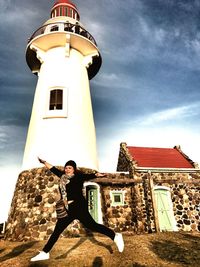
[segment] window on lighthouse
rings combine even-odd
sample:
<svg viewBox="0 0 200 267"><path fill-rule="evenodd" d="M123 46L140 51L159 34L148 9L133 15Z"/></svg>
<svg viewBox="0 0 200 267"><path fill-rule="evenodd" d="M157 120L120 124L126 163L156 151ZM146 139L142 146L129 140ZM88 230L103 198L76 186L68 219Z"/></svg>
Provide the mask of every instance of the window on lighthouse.
<svg viewBox="0 0 200 267"><path fill-rule="evenodd" d="M65 14L63 15L68 16L68 8L67 7L63 8L65 9Z"/></svg>
<svg viewBox="0 0 200 267"><path fill-rule="evenodd" d="M73 11L70 7L70 12L69 16L72 17L72 11Z"/></svg>
<svg viewBox="0 0 200 267"><path fill-rule="evenodd" d="M51 90L50 93L50 97L49 110L62 110L63 106L63 90L59 89L54 89L56 90Z"/></svg>
<svg viewBox="0 0 200 267"><path fill-rule="evenodd" d="M62 13L62 7L60 7L60 13L59 11L60 16L64 15Z"/></svg>

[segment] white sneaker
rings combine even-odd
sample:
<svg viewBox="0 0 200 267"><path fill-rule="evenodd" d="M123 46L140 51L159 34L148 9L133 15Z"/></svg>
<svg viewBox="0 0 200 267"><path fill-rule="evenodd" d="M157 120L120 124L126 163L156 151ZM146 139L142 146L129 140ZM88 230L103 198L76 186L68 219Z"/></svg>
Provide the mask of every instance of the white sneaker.
<svg viewBox="0 0 200 267"><path fill-rule="evenodd" d="M118 248L119 252L123 252L124 248L124 243L123 238L121 233L116 233L115 236L114 241L116 244Z"/></svg>
<svg viewBox="0 0 200 267"><path fill-rule="evenodd" d="M49 259L49 253L45 253L44 251L40 251L39 254L32 258L31 259L30 261L32 262L36 261L45 260Z"/></svg>

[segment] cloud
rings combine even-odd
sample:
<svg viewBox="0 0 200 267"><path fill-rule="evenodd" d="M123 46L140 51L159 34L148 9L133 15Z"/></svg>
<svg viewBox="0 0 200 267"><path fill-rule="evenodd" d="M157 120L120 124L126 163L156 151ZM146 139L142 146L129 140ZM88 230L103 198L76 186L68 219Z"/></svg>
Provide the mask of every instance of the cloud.
<svg viewBox="0 0 200 267"><path fill-rule="evenodd" d="M18 126L14 126L10 125L12 126L1 126L0 129L0 171L2 167L3 168L6 168L7 165L12 166L10 165L20 166L22 161L22 156L24 147L26 131L26 128Z"/></svg>
<svg viewBox="0 0 200 267"><path fill-rule="evenodd" d="M170 109L162 110L158 112L155 112L145 116L141 116L138 112L134 117L125 117L123 121L123 119L118 120L117 127L114 127L112 123L109 123L103 126L99 130L97 126L97 135L100 137L96 139L101 141L101 151L105 146L107 151L111 151L115 148L110 149L109 146L117 146L122 142L128 142L132 145L147 146L173 146L177 144L182 145L183 143L187 149L188 145L190 152L195 151L195 156L200 162L200 156L196 147L196 146L200 146L197 141L200 136L200 126L196 122L198 119L200 114L199 107L200 102L196 102L196 103L179 107L175 107ZM113 118L115 115L113 113Z"/></svg>
<svg viewBox="0 0 200 267"><path fill-rule="evenodd" d="M1 0L0 5L0 10L2 10L2 13L6 11L11 4L12 1L10 0Z"/></svg>
<svg viewBox="0 0 200 267"><path fill-rule="evenodd" d="M153 128L151 127L140 128L129 130L124 136L122 140L126 142L130 145L136 146L159 147L173 147L176 145L180 145L184 153L188 154L194 161L200 162L200 158L199 151L200 147L199 140L200 136L197 132L192 129L185 127L181 125L173 126L168 125L163 127L158 126Z"/></svg>
<svg viewBox="0 0 200 267"><path fill-rule="evenodd" d="M4 149L4 145L6 142L6 136L5 132L2 131L2 128L0 131L0 149Z"/></svg>
<svg viewBox="0 0 200 267"><path fill-rule="evenodd" d="M168 1L164 3L160 1L140 1L126 2L126 5L119 1L107 3L101 1L100 6L106 10L101 16L96 15L98 10L94 5L91 6L91 13L84 16L88 26L96 39L103 57L103 64L104 72L109 73L112 66L112 73L118 76L122 69L130 73L132 71L133 78L136 72L140 69L139 75L143 75L142 68L159 68L158 64L166 65L166 69L165 75L173 74L175 68L180 70L191 71L200 69L200 53L198 53L198 32L193 22L188 25L188 18L185 13L189 8L180 6ZM118 16L119 18L116 28L113 28L113 22ZM181 22L177 19L177 15L173 8L177 8L177 11L181 18ZM112 9L114 16L110 14L109 4ZM131 12L131 15L127 21L128 12ZM82 10L88 9L88 5L84 8L85 2ZM193 8L190 12L194 12ZM197 20L193 17L194 21Z"/></svg>
<svg viewBox="0 0 200 267"><path fill-rule="evenodd" d="M32 8L26 8L22 3L18 4L10 0L9 1L1 0L0 5L0 13L1 17L3 20L5 26L5 22L8 26L12 24L14 24L14 21L17 25L19 23L25 27L29 22L33 16L34 15L36 14L36 9L34 8L34 4ZM1 25L1 29L2 27L4 25Z"/></svg>
<svg viewBox="0 0 200 267"><path fill-rule="evenodd" d="M179 124L175 126L166 125L166 126L159 125L155 125L155 127L151 127L150 125L140 126L133 124L128 126L124 124L120 129L113 129L113 132L110 127L110 129L104 131L104 137L98 145L98 149L100 162L100 170L107 171L115 172L119 153L120 143L125 142L130 146L153 147L157 147L172 148L176 145L180 145L183 152L191 158L195 162L200 163L200 142L199 144L200 136L200 127L198 126L199 129L192 129ZM106 135L110 137L106 139Z"/></svg>
<svg viewBox="0 0 200 267"><path fill-rule="evenodd" d="M160 123L165 122L165 123L168 122L172 121L174 122L178 120L184 121L186 118L198 116L200 112L199 109L200 102L198 102L185 106L177 107L164 110L151 114L148 116L142 118L144 119L139 118L138 121L140 125L151 125Z"/></svg>
<svg viewBox="0 0 200 267"><path fill-rule="evenodd" d="M109 88L115 88L116 91L118 87L122 86L123 80L123 78L119 76L122 76L120 75L115 74L117 73L112 73L102 72L91 82L92 86L101 86Z"/></svg>

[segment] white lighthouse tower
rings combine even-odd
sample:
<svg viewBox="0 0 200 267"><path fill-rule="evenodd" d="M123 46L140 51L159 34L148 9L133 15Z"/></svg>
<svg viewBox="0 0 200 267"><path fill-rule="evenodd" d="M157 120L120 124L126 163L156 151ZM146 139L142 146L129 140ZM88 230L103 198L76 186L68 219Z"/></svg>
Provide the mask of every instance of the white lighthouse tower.
<svg viewBox="0 0 200 267"><path fill-rule="evenodd" d="M64 164L67 160L72 159L76 161L78 166L96 169L98 168L96 145L96 136L93 115L90 92L89 80L93 78L97 73L101 65L101 57L95 41L92 36L79 21L80 17L76 7L70 0L57 0L51 10L51 18L44 23L31 37L27 45L26 56L27 63L33 73L38 76L38 80L36 88L32 111L24 153L23 165L23 169L28 169L40 166L38 162L37 157L39 156L52 163L57 165Z"/></svg>

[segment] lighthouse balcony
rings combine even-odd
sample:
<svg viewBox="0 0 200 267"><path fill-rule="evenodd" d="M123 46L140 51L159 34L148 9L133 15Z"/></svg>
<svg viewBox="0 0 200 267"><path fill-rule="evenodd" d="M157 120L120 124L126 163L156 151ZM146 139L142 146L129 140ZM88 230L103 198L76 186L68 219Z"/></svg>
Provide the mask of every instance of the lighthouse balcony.
<svg viewBox="0 0 200 267"><path fill-rule="evenodd" d="M73 24L69 22L58 22L54 23L46 24L36 30L28 41L28 44L26 53L26 57L27 63L32 71L32 72L37 73L39 70L41 64L37 58L35 51L31 48L31 44L37 47L43 51L46 51L54 47L61 46L65 46L68 38L69 40L70 47L75 49L82 53L85 56L93 55L92 56L93 59L91 64L87 68L89 79L92 79L97 73L100 67L102 62L101 57L96 44L95 40L91 34L87 31L78 23Z"/></svg>
<svg viewBox="0 0 200 267"><path fill-rule="evenodd" d="M66 32L78 34L86 38L92 42L96 47L97 45L94 38L93 37L90 33L77 23L75 24L73 24L69 22L63 23L65 22L56 22L58 23L53 23L47 24L41 27L37 30L36 30L28 41L29 42L36 37L43 34L46 34L54 32Z"/></svg>

